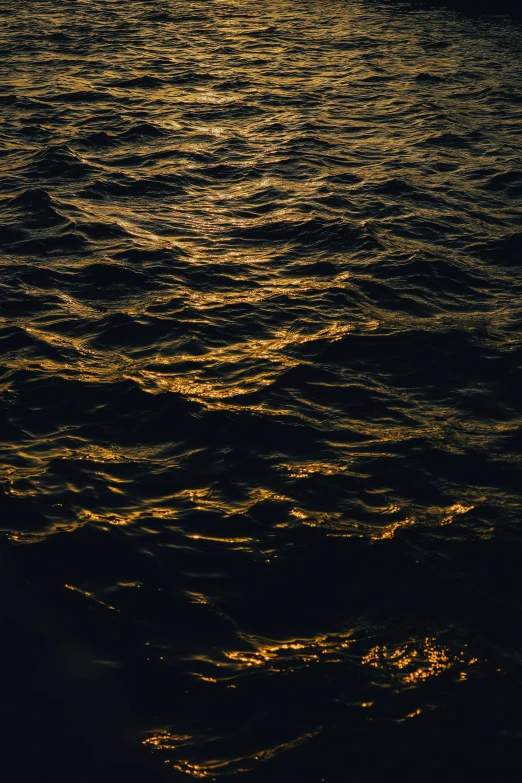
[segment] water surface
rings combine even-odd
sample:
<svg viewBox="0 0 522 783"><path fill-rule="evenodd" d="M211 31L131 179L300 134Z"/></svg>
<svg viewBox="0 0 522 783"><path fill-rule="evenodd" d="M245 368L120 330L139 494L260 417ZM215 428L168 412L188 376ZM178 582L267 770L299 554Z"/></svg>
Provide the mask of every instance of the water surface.
<svg viewBox="0 0 522 783"><path fill-rule="evenodd" d="M504 775L519 753L521 731L521 382L522 114L521 27L507 17L463 16L449 10L363 2L203 1L2 3L0 274L1 527L10 537L17 573L31 594L48 595L50 648L65 633L95 652L104 688L131 713L144 751L179 778L331 782L406 771L418 780L458 779L484 767ZM18 673L31 669L37 646Z"/></svg>

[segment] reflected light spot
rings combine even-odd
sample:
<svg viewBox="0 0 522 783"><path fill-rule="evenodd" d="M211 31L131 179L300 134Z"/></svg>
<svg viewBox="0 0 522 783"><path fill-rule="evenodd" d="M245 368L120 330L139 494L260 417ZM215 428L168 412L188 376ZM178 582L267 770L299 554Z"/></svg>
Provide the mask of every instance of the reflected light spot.
<svg viewBox="0 0 522 783"><path fill-rule="evenodd" d="M63 585L68 589L75 592L79 593L84 596L97 603L112 611L119 612L120 610L113 606L97 598L90 592L69 584Z"/></svg>
<svg viewBox="0 0 522 783"><path fill-rule="evenodd" d="M440 644L433 638L426 637L420 644L414 641L394 647L377 645L362 657L362 665L368 665L381 671L381 673L390 675L402 685L414 685L433 677L437 676L459 665L471 666L477 662L476 658L468 657L462 652L453 654L448 647ZM460 680L466 677L460 675Z"/></svg>

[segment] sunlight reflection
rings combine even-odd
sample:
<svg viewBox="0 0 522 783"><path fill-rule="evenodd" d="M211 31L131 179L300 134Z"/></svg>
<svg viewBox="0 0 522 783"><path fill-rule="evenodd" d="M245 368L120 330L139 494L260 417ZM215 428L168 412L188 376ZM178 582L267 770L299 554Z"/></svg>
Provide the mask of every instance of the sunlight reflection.
<svg viewBox="0 0 522 783"><path fill-rule="evenodd" d="M266 666L274 672L286 670L289 664L294 665L301 665L316 664L322 661L326 663L338 662L355 640L352 637L353 631L349 630L342 634L320 635L310 639L295 639L279 642L257 639L245 636L245 640L256 648L252 650L224 650L223 654L234 666L239 671L253 668Z"/></svg>
<svg viewBox="0 0 522 783"><path fill-rule="evenodd" d="M478 659L463 651L456 653L451 651L449 647L441 644L434 638L427 637L420 643L413 641L398 646L378 645L370 649L362 658L362 663L379 670L381 674L390 676L399 684L403 686L414 685L455 668L460 669L457 673L460 679L466 679L466 671L460 667L468 667L477 663Z"/></svg>
<svg viewBox="0 0 522 783"><path fill-rule="evenodd" d="M165 752L166 762L174 769L195 778L215 778L216 775L231 774L247 772L252 762L267 761L283 752L292 750L320 733L322 726L287 741L268 748L260 749L242 757L219 759L211 759L197 764L192 761L179 758L177 753L171 758L170 753L190 744L192 738L188 735L180 735L172 734L167 730L156 732L143 743L155 751Z"/></svg>
<svg viewBox="0 0 522 783"><path fill-rule="evenodd" d="M71 591L79 593L84 596L98 604L99 604L112 611L119 612L120 610L113 606L103 601L98 598L91 592L69 584L65 584L64 586Z"/></svg>

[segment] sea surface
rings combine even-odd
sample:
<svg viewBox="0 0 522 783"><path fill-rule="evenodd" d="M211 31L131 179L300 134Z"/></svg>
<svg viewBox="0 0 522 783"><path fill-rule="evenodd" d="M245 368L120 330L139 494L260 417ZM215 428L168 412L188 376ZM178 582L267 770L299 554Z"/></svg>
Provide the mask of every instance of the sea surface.
<svg viewBox="0 0 522 783"><path fill-rule="evenodd" d="M206 779L241 783L470 780L480 771L497 780L517 780L522 766L522 25L508 16L461 14L449 8L352 0L159 0L155 2L0 0L0 480L0 529L5 535L1 581L3 761L12 747L20 766L3 777L7 783L83 780L82 770L97 765L89 781L130 781L129 757L151 765L142 781Z"/></svg>

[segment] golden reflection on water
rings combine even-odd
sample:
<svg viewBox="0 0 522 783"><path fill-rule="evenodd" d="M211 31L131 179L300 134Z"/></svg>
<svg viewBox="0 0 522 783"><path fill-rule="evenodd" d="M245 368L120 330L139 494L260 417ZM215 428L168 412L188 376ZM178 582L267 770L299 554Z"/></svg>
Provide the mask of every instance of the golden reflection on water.
<svg viewBox="0 0 522 783"><path fill-rule="evenodd" d="M108 603L103 601L98 598L91 592L69 584L65 584L64 586L71 591L76 592L97 603L112 611L119 612L120 610ZM137 586L134 582L131 586Z"/></svg>
<svg viewBox="0 0 522 783"><path fill-rule="evenodd" d="M321 731L321 726L316 729L302 734L290 740L268 748L261 749L250 754L235 758L209 760L198 764L188 760L180 759L177 753L173 759L166 757L166 763L175 770L196 778L210 778L214 779L216 775L229 773L234 774L249 771L252 762L266 761L284 752L295 748L314 737ZM162 730L155 733L144 741L144 744L157 751L169 752L176 751L189 743L192 738L188 735L171 734L168 730Z"/></svg>
<svg viewBox="0 0 522 783"><path fill-rule="evenodd" d="M276 332L272 338L258 340L252 339L213 348L211 355L207 352L200 356L181 353L173 357L158 357L157 362L161 369L152 371L144 369L135 375L128 375L147 391L157 393L166 391L179 393L193 400L204 401L207 407L222 407L231 408L230 403L222 406L212 401L238 397L257 391L273 382L283 370L296 366L301 362L282 353L287 346L295 346L322 339L335 341L354 329L353 323L337 323L311 334L301 333L297 330L283 331ZM229 376L221 381L204 377L210 363L215 366L221 363L241 369L245 362L259 361L259 370L255 373L250 372L244 382L237 377L232 384ZM259 303L260 295L258 291L248 297L241 295L234 295L228 303L237 305L249 301ZM176 366L191 362L194 368L181 374L176 371ZM288 412L280 408L273 413L279 414ZM306 280L306 288L310 289L310 283ZM258 406L248 406L252 410ZM221 307L225 297L220 300ZM266 362L265 367L260 362Z"/></svg>
<svg viewBox="0 0 522 783"><path fill-rule="evenodd" d="M269 645L260 648L255 652L250 653L231 651L225 651L225 656L232 661L248 667L257 666L261 666L270 661L277 658L281 654L285 656L286 651L294 651L306 649L306 644L295 642L293 643L288 643ZM300 661L306 662L318 660L318 655L314 653L306 655L300 654L298 657ZM314 640L316 645L320 645L320 641Z"/></svg>
<svg viewBox="0 0 522 783"><path fill-rule="evenodd" d="M460 650L453 649L430 636L420 640L411 640L395 645L375 645L363 653L359 652L362 642L354 631L348 631L343 634L323 634L311 639L298 639L281 642L274 642L248 637L255 650L226 650L222 653L233 666L235 674L252 669L264 667L275 673L298 667L322 663L337 664L344 663L361 664L377 670L379 677L400 687L410 687L454 669L456 679L465 680L471 667L478 663L478 659L467 650L468 644L463 644ZM374 702L363 702L358 706L369 707Z"/></svg>
<svg viewBox="0 0 522 783"><path fill-rule="evenodd" d="M321 634L309 639L291 639L284 641L267 640L248 636L244 637L251 649L235 650L224 650L223 655L229 663L217 663L221 666L232 671L234 677L237 673L251 669L265 667L274 672L284 671L289 667L320 663L340 663L346 655L350 645L354 644L353 631L349 630L341 634Z"/></svg>
<svg viewBox="0 0 522 783"><path fill-rule="evenodd" d="M264 667L275 674L289 673L301 666L315 666L322 662L327 663L367 667L374 671L380 685L392 686L396 689L412 689L451 671L455 680L463 682L479 660L471 654L465 642L460 649L454 649L433 637L427 636L421 640L412 639L396 645L376 644L361 654L358 649L364 642L353 629L342 635L321 634L311 639L293 639L278 642L245 637L255 649L222 651L229 664L216 663L225 669L219 678L194 673L198 680L213 687L222 682L229 688L242 687L242 681L237 675L246 675ZM315 730L280 745L236 759L224 758L197 764L184 756L183 747L190 748L194 740L189 735L172 733L168 730L155 731L144 743L154 749L165 752L169 764L175 769L195 778L207 778L217 775L249 770L249 762L267 759L283 751L288 750L313 737L323 729L320 725ZM379 700L368 699L349 702L350 707L372 712L379 709ZM416 718L424 712L426 706L420 706L393 720L399 723ZM205 656L196 656L193 660L212 662ZM226 671L230 666L233 670L232 676ZM346 700L341 696L340 704Z"/></svg>
<svg viewBox="0 0 522 783"><path fill-rule="evenodd" d="M371 537L374 540L392 539L397 529L415 524L415 519L411 518L407 518L407 519L400 521L372 530Z"/></svg>
<svg viewBox="0 0 522 783"><path fill-rule="evenodd" d="M434 638L426 637L421 643L411 641L399 646L377 645L371 648L362 658L363 665L367 665L379 670L382 675L390 677L400 686L411 686L439 675L456 667L459 679L464 680L467 675L467 668L477 663L478 659L463 650L457 653L453 652Z"/></svg>
<svg viewBox="0 0 522 783"><path fill-rule="evenodd" d="M131 186L126 198L90 196L73 178L65 188L51 188L58 214L70 221L65 231L86 242L90 253L44 254L38 261L39 275L20 285L26 302L46 305L0 318L0 329L20 329L22 349L5 354L2 392L17 394L17 376L106 387L99 405L119 413L109 391L128 381L146 393L121 426L119 434L164 394L176 409L177 395L199 405L199 415L228 412L228 427L238 411L271 422L291 415L301 425L314 425L306 436L315 453L276 454L278 480L269 488L259 486L264 477L252 473L244 480L240 499L213 487L215 464L228 440L201 448L209 451L207 487L191 487L194 450L165 458L172 443L127 445L89 442L95 412L76 411L71 421L49 414L49 432L35 433L22 426L19 442L2 444L0 475L15 500L63 499L48 510L39 532L11 532L12 539L25 541L81 526L118 527L113 536L136 532L156 535L159 546L202 550L219 547L261 554L263 536L293 525L325 528L326 534L364 537L371 542L393 539L411 525L446 526L489 500L494 491L455 486L438 504L420 509L375 463L384 458L392 468L416 438L453 455L468 455L516 429L521 421L501 423L466 415L450 402L432 403L417 390L404 390L399 374L379 378L368 357L366 373L352 366L350 340L375 339L386 353L386 337L402 334L407 354L409 335L432 329L433 340L446 330L496 332L509 344L500 327L511 302L503 293L488 313L473 310L475 289L447 310L436 289L453 280L409 279L406 271L397 289L386 274L397 258L414 267L424 257L454 263L454 271L480 269L468 246L485 234L481 221L504 222L507 214L487 199L487 216L466 177L485 164L503 170L509 162L492 154L509 136L492 104L479 104L456 99L454 84L465 85L470 56L443 17L423 31L403 13L396 29L359 2L331 4L326 40L319 31L325 20L321 4L279 2L268 8L241 0L229 0L220 20L219 13L201 38L193 22L174 21L163 28L170 40L161 40L162 55L171 60L167 78L141 102L139 92L109 84L128 74L130 50L137 55L130 68L148 69L157 52L157 22L143 20L143 39L135 50L131 41L97 70L90 51L83 63L65 53L49 89L48 60L31 62L25 53L12 75L12 95L58 100L59 114L49 111L45 129L54 143L71 147L71 158L82 165L95 189L124 175ZM219 666L220 677L194 673L210 689L224 680L231 689L262 669L277 673L324 664L355 666L397 688L413 688L449 672L464 681L478 660L465 649L455 651L432 636L380 645L349 632L279 640L243 636L211 659L216 648L190 660ZM196 762L184 748L204 745L207 737L157 730L144 743L172 757L171 768L195 778L210 779L222 772L240 772L314 737L313 731L242 758ZM255 96L240 87L222 91L177 80L182 35L201 72L223 80L248 66ZM105 264L105 274L139 267L121 260L130 247L155 285L110 292L86 282L93 259ZM332 385L307 379L296 392L279 393L292 369L314 370L322 363L322 346L336 349L345 344L344 369L331 363ZM115 148L80 152L85 127L103 125L104 112L129 99L125 121L114 126ZM296 169L284 170L290 149L312 133L330 150L319 155L317 172L295 179ZM425 144L443 122L448 131L464 135L480 127L491 142L484 154ZM231 515L250 515L262 503L275 509L258 538L220 531ZM204 170L221 144L244 144L243 158L220 152L239 179L215 179ZM189 174L179 194L141 199L148 176L175 180ZM436 209L399 192L374 200L369 192L396 179L436 201ZM125 140L129 122L146 116L160 132L155 141ZM228 113L242 103L265 98L279 104L261 117ZM328 486L353 482L353 493L326 512L315 499L328 499ZM66 92L108 89L108 104L68 103ZM131 321L143 343L114 337L110 321L114 315ZM376 240L369 250L334 238L338 228L350 228ZM380 279L402 294L399 312L370 287ZM271 189L272 212L256 215L244 205ZM485 94L499 95L499 73L492 68L477 80ZM264 33L255 51L243 35L258 30L259 14L278 30ZM186 511L219 514L215 529L200 528ZM66 588L113 611L120 611L92 591L66 583ZM462 220L462 231L444 244L447 214ZM423 38L451 39L448 51L422 49ZM310 260L327 259L332 269L325 275L305 272ZM58 11L51 26L75 36L67 14ZM211 599L194 589L183 597L214 612ZM116 229L118 239L90 241L92 228ZM171 476L181 470L190 488L172 490ZM335 178L357 173L360 185L334 185ZM294 31L305 19L306 45L300 51ZM143 479L146 475L162 477L157 497ZM277 221L287 227L274 241L263 241ZM386 414L372 414L373 396L385 399ZM415 79L423 72L437 74L438 87ZM32 410L45 419L46 389ZM350 405L350 393L363 389L365 405ZM324 232L309 231L308 216L318 216ZM205 112L211 107L223 109L220 119L205 121ZM20 257L6 257L1 268L18 268ZM253 229L262 241L241 240L241 232ZM325 207L324 192L337 197L341 206ZM490 505L508 504L507 496L500 490ZM390 89L374 80L387 72ZM271 175L248 179L257 167ZM374 707L371 698L358 704L364 711ZM94 19L96 4L81 4ZM306 92L320 99L306 107ZM410 314L411 304L424 311L420 317ZM259 67L260 49L271 58ZM192 339L176 336L180 324ZM30 14L30 4L20 4L20 14ZM271 125L286 127L284 139ZM234 19L250 6L253 15ZM140 587L131 581L118 583L122 587ZM514 60L505 56L506 75ZM240 314L254 312L251 323Z"/></svg>
<svg viewBox="0 0 522 783"><path fill-rule="evenodd" d="M192 736L187 734L174 734L167 731L163 731L154 734L146 739L142 744L152 746L156 749L160 749L171 750L176 748L188 741L192 740Z"/></svg>

